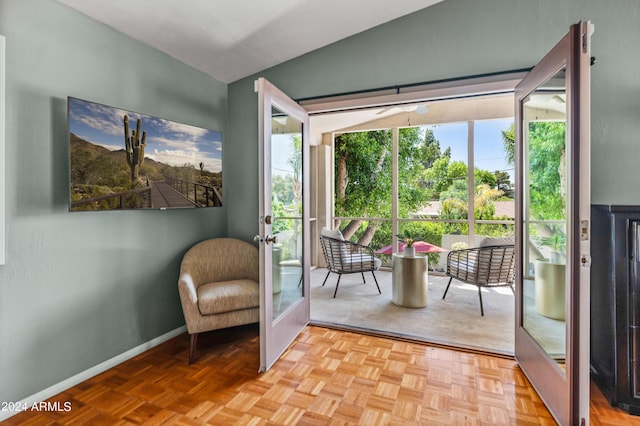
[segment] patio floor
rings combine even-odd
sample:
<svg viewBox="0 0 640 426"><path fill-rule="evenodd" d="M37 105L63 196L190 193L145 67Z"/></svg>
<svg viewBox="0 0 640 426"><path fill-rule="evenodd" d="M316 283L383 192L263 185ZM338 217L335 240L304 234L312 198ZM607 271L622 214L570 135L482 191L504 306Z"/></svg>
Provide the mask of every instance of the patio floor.
<svg viewBox="0 0 640 426"><path fill-rule="evenodd" d="M449 278L429 272L428 285L428 305L424 308L403 308L392 303L391 270L380 270L375 273L382 292L379 295L370 272L365 274L366 283L362 284L362 276L358 274L342 275L336 299L333 294L338 276L331 273L324 288L322 283L328 271L322 267L311 271L311 321L320 324L345 325L359 329L394 334L419 340L510 355L514 354L514 295L508 287L482 289L485 315L481 317L477 287L454 280L445 300L442 296Z"/></svg>

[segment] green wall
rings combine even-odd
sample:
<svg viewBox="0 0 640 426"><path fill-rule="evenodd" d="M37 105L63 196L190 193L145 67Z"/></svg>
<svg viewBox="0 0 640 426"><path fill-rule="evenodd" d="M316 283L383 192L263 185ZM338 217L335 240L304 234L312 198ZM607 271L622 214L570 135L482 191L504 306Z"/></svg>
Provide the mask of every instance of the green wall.
<svg viewBox="0 0 640 426"><path fill-rule="evenodd" d="M68 140L66 98L72 96L189 124L225 132L227 116L227 85L91 20L54 0L0 0L0 33L6 37L6 200L7 248L6 265L0 265L0 401L18 401L152 339L185 325L176 289L180 259L186 248L207 237L227 235L227 208L195 210L89 212L68 213Z"/></svg>
<svg viewBox="0 0 640 426"><path fill-rule="evenodd" d="M260 73L295 99L380 87L525 68L535 65L568 30L570 25L581 20L590 20L596 25L591 49L598 62L592 69L592 202L597 203L627 203L640 204L640 168L636 166L640 155L640 71L640 56L637 51L640 44L640 3L636 0L447 0L432 7L357 35ZM257 97L253 92L253 77L230 84L229 91L228 157L234 165L242 161L243 167L230 171L228 190L234 193L242 189L247 195L235 198L229 202L229 231L232 236L248 238L258 230L255 212L257 208L257 150L254 145L257 138Z"/></svg>

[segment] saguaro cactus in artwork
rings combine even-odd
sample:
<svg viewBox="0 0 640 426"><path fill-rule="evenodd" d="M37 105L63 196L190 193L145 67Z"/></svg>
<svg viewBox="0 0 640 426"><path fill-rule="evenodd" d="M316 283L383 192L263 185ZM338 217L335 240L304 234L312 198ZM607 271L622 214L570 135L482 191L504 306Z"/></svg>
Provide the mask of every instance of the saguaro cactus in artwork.
<svg viewBox="0 0 640 426"><path fill-rule="evenodd" d="M140 134L141 121L140 117L137 121L136 129L131 131L129 135L129 120L127 114L124 117L124 127L125 145L126 159L131 171L131 180L133 184L136 181L139 175L139 170L144 161L144 150L146 145L145 141L146 137L146 131L144 131Z"/></svg>

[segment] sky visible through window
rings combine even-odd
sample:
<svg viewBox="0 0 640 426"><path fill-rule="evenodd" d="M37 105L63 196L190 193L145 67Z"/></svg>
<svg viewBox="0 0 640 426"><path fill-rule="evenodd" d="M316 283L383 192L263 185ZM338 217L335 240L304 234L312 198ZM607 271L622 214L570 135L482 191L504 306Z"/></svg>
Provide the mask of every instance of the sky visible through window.
<svg viewBox="0 0 640 426"><path fill-rule="evenodd" d="M506 156L503 148L501 130L507 130L514 121L513 117L508 119L480 120L474 122L474 135L475 153L474 157L475 167L492 172L501 171L508 172L513 183L514 173L514 166L507 163ZM468 162L468 129L467 121L458 123L452 123L424 126L433 130L435 138L440 142L441 151L444 151L447 147L451 147L451 161L457 161ZM279 147L278 154L272 157L274 173L283 175L290 174L291 166L287 163L292 153L291 135L273 135L273 143Z"/></svg>
<svg viewBox="0 0 640 426"><path fill-rule="evenodd" d="M507 163L503 148L501 130L507 130L514 121L513 117L506 119L474 121L474 140L475 148L474 159L475 167L491 172L502 171L509 173L513 183L514 173L514 166ZM433 130L435 138L440 142L441 151L451 146L451 161L463 161L466 165L468 158L467 150L468 136L468 126L466 122L426 126Z"/></svg>

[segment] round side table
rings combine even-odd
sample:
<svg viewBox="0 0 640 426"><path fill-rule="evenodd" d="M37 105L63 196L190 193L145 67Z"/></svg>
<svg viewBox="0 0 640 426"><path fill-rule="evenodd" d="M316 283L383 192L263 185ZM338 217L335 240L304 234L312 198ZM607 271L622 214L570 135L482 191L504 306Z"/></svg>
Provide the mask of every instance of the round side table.
<svg viewBox="0 0 640 426"><path fill-rule="evenodd" d="M405 257L403 254L397 253L392 255L392 302L399 306L413 308L421 308L427 306L428 298L428 272L427 268L428 262L426 256Z"/></svg>

